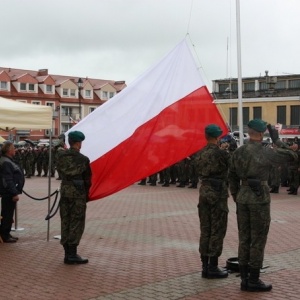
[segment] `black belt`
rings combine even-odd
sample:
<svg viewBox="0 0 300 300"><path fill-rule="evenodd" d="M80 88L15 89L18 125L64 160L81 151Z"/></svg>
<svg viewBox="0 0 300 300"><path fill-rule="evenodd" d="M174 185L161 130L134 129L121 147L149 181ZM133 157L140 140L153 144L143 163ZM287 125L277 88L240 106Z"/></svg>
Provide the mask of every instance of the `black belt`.
<svg viewBox="0 0 300 300"><path fill-rule="evenodd" d="M62 180L61 184L62 183L64 185L74 185L74 183L72 181Z"/></svg>
<svg viewBox="0 0 300 300"><path fill-rule="evenodd" d="M248 181L246 180L242 180L241 183L241 185L245 186L249 186ZM260 181L260 185L263 186L268 186L268 181Z"/></svg>
<svg viewBox="0 0 300 300"><path fill-rule="evenodd" d="M74 181L78 181L76 182L81 181L83 184L84 180L76 180L72 181L74 180L67 181L69 180L62 180L62 184L65 185L73 185L76 183Z"/></svg>

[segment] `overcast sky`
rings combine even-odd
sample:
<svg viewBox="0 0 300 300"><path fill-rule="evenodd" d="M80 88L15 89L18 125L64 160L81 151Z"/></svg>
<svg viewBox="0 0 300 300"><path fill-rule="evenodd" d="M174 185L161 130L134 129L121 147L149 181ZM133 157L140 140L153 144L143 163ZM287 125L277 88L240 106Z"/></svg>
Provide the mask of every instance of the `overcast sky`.
<svg viewBox="0 0 300 300"><path fill-rule="evenodd" d="M211 80L237 77L236 38L236 0L59 0L1 0L1 23L0 66L33 70L47 68L51 74L118 80L124 80L128 84L158 61L188 35L188 39L194 46L196 60L205 81L211 90ZM265 70L269 70L269 75L292 74L300 74L300 42L299 38L300 24L300 0L240 0L241 39L242 77L265 75Z"/></svg>

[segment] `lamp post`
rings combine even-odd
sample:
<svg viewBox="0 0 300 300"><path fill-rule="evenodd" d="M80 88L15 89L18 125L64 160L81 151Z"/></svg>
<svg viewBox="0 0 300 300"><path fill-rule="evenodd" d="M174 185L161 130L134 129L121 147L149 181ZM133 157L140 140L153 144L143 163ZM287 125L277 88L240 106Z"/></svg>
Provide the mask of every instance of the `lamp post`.
<svg viewBox="0 0 300 300"><path fill-rule="evenodd" d="M79 117L80 121L82 116L81 115L81 90L83 86L83 82L81 78L79 78L77 83L79 92L78 94L79 102Z"/></svg>

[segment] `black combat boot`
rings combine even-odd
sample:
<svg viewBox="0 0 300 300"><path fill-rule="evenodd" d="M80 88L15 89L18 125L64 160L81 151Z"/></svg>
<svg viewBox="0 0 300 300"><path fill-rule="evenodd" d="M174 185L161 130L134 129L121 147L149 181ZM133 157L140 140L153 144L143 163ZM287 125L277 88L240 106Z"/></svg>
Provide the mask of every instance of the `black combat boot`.
<svg viewBox="0 0 300 300"><path fill-rule="evenodd" d="M187 188L197 188L197 183L193 182L191 182L191 185Z"/></svg>
<svg viewBox="0 0 300 300"><path fill-rule="evenodd" d="M80 257L77 253L77 245L69 245L68 254L67 258L64 262L67 264L84 264L88 263L88 259Z"/></svg>
<svg viewBox="0 0 300 300"><path fill-rule="evenodd" d="M279 187L277 186L272 186L271 191L270 189L270 193L278 193L279 191Z"/></svg>
<svg viewBox="0 0 300 300"><path fill-rule="evenodd" d="M180 181L180 184L176 187L184 188L185 186L185 182Z"/></svg>
<svg viewBox="0 0 300 300"><path fill-rule="evenodd" d="M297 190L293 187L291 187L289 192L288 193L288 194L293 195L294 195L295 191L297 192Z"/></svg>
<svg viewBox="0 0 300 300"><path fill-rule="evenodd" d="M250 274L247 287L247 291L254 292L260 292L269 291L272 289L272 285L270 284L265 283L259 279L260 273L260 269L256 269L250 268Z"/></svg>
<svg viewBox="0 0 300 300"><path fill-rule="evenodd" d="M218 267L218 257L213 256L215 257L209 257L209 263L208 267L207 278L211 279L220 278L224 278L228 277L228 271Z"/></svg>
<svg viewBox="0 0 300 300"><path fill-rule="evenodd" d="M242 291L246 291L248 287L249 274L248 273L249 270L247 264L246 266L242 265L239 265L240 274L241 278L241 289Z"/></svg>
<svg viewBox="0 0 300 300"><path fill-rule="evenodd" d="M208 266L209 257L207 256L201 255L202 267L202 278L207 278Z"/></svg>
<svg viewBox="0 0 300 300"><path fill-rule="evenodd" d="M138 184L139 185L146 185L146 179L142 179Z"/></svg>
<svg viewBox="0 0 300 300"><path fill-rule="evenodd" d="M67 244L63 245L63 246L65 254L64 259L64 263L67 263L69 252L69 246Z"/></svg>
<svg viewBox="0 0 300 300"><path fill-rule="evenodd" d="M161 186L164 187L169 187L169 182L167 181Z"/></svg>

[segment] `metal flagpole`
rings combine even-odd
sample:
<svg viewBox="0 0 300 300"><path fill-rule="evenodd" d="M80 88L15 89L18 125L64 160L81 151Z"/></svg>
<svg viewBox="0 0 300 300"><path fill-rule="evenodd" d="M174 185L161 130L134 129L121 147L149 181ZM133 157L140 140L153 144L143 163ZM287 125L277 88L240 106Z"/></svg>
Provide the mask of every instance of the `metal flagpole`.
<svg viewBox="0 0 300 300"><path fill-rule="evenodd" d="M16 202L15 212L14 223L14 227L11 228L12 231L22 231L25 229L23 228L19 228L18 225L18 213L17 204Z"/></svg>
<svg viewBox="0 0 300 300"><path fill-rule="evenodd" d="M240 1L236 0L236 17L237 37L237 56L238 76L238 107L239 127L239 142L240 146L243 145L244 141L243 124L243 115L242 94L242 79L241 58L241 44L240 23Z"/></svg>
<svg viewBox="0 0 300 300"><path fill-rule="evenodd" d="M48 215L50 214L51 200L51 173L52 155L52 139L53 125L53 121L52 123L52 127L50 131L49 144L49 157L48 174ZM47 221L47 241L49 241L50 231L50 217Z"/></svg>

